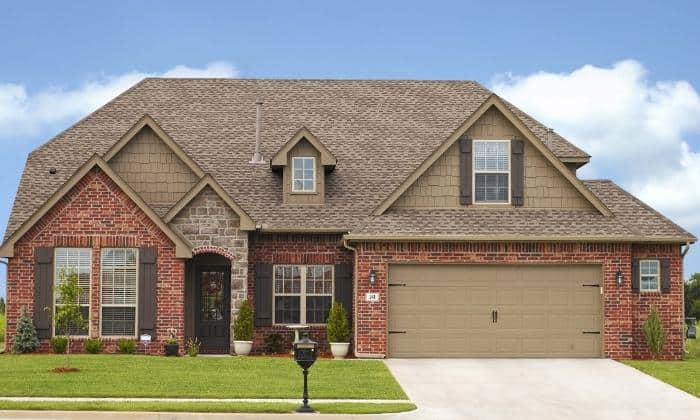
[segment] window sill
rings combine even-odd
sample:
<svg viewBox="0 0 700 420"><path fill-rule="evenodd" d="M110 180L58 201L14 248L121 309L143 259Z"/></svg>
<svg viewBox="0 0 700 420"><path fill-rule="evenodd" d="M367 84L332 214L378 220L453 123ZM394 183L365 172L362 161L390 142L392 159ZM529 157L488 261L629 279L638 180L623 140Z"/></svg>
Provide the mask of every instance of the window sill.
<svg viewBox="0 0 700 420"><path fill-rule="evenodd" d="M316 195L319 193L316 191L292 191L291 190L290 195Z"/></svg>

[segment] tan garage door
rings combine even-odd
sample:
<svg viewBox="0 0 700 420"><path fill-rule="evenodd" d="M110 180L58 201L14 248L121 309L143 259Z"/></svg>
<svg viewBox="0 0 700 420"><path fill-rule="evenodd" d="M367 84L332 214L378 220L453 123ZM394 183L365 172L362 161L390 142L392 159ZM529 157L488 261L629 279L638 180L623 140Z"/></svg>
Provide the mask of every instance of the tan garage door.
<svg viewBox="0 0 700 420"><path fill-rule="evenodd" d="M532 266L512 265L508 266L472 265L391 265L389 272L389 357L600 357L602 351L601 267L593 265Z"/></svg>

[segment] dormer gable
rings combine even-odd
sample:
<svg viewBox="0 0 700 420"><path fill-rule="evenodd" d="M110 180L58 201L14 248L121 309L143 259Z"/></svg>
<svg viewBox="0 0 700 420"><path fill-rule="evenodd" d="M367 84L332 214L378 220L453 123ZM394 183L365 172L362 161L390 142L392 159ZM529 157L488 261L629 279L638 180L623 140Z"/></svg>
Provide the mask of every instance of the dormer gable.
<svg viewBox="0 0 700 420"><path fill-rule="evenodd" d="M283 180L283 203L294 205L319 205L324 203L326 174L334 169L337 162L335 157L307 128L302 127L273 157L270 162L271 168L275 171L281 172Z"/></svg>

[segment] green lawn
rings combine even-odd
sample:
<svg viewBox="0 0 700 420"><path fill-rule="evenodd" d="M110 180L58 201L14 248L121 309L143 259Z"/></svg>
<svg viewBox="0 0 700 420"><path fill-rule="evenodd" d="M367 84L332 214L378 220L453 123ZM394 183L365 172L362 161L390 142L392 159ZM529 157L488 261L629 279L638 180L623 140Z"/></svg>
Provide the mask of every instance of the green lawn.
<svg viewBox="0 0 700 420"><path fill-rule="evenodd" d="M634 360L624 361L624 363L674 386L700 398L700 339L686 340L686 348L689 352L686 356L683 361L644 361Z"/></svg>
<svg viewBox="0 0 700 420"><path fill-rule="evenodd" d="M272 403L214 403L210 402L180 403L169 402L165 403L157 402L80 402L76 403L70 402L20 402L0 401L0 410L55 410L78 411L140 411L163 412L214 412L233 413L237 412L252 413L288 413L298 408L300 404ZM370 403L351 403L315 404L311 401L311 407L322 413L351 414L363 414L394 413L415 410L415 405L408 403L374 404Z"/></svg>
<svg viewBox="0 0 700 420"><path fill-rule="evenodd" d="M80 369L78 373L58 374L49 371L53 368L65 365L66 355L2 355L0 359L2 378L0 382L0 396L91 397L159 397L214 398L298 398L302 392L302 371L290 358L247 357L197 358L180 357L176 358L115 355L70 355L71 365ZM311 398L348 399L408 399L383 362L374 360L348 360L344 361L320 360L309 370L309 391Z"/></svg>

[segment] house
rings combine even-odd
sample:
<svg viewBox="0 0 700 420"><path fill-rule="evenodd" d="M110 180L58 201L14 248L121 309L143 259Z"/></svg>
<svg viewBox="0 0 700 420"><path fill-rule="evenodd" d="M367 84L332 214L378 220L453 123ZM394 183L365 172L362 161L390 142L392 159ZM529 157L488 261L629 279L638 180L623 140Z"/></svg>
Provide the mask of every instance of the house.
<svg viewBox="0 0 700 420"><path fill-rule="evenodd" d="M332 301L339 301L351 312L352 350L357 357L577 357L648 358L641 327L651 307L658 307L667 333L664 358L679 359L683 352L682 255L697 239L609 180L580 180L576 170L589 162L589 155L481 85L466 81L236 80L147 78L28 155L0 253L8 258L7 333L11 342L21 307L29 308L46 352L51 335L69 333L77 337L101 337L112 352L117 338L151 335L154 341L142 351L158 353L171 333L180 341L196 336L207 353L231 353L231 324L243 299L253 303L255 323L254 351L264 351L265 338L276 333L291 341L290 324L307 324L310 336L326 345L324 323ZM55 331L50 310L59 304L52 291L62 269L76 270L84 295L80 302L90 325L83 330Z"/></svg>

